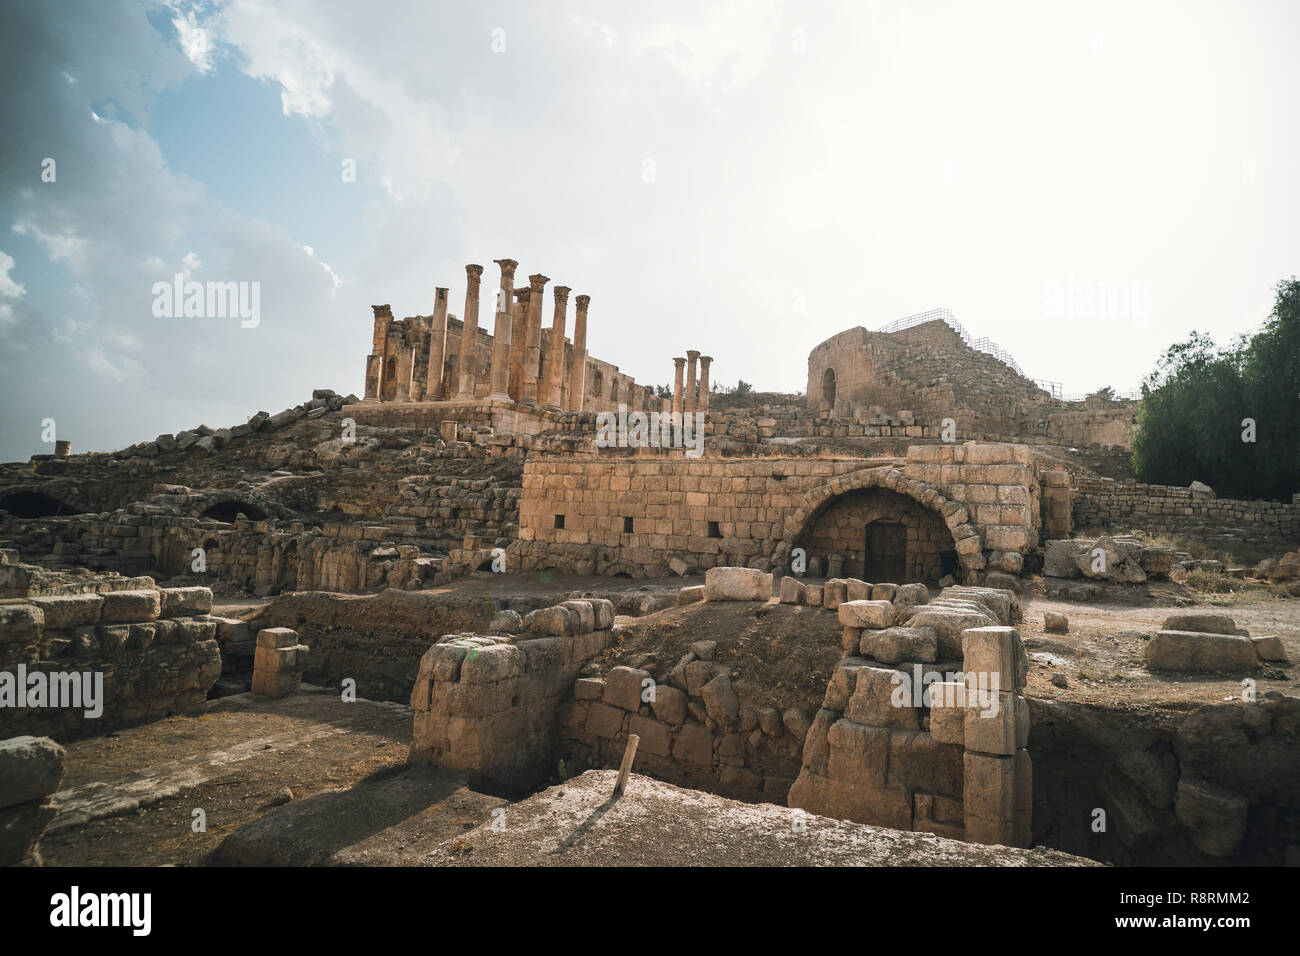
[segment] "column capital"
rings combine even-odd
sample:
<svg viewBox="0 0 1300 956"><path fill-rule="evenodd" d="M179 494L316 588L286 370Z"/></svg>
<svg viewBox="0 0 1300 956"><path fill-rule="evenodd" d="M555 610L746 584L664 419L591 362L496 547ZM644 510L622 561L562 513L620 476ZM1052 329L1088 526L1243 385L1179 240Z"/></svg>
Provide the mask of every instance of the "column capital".
<svg viewBox="0 0 1300 956"><path fill-rule="evenodd" d="M512 259L506 258L493 260L500 268L503 278L513 278L515 270L518 266L518 262Z"/></svg>
<svg viewBox="0 0 1300 956"><path fill-rule="evenodd" d="M483 266L478 264L467 264L465 268L468 277L472 280L478 279L482 274L483 270Z"/></svg>
<svg viewBox="0 0 1300 956"><path fill-rule="evenodd" d="M688 358L693 362L697 361L699 359L700 355L699 351L695 350L688 350L687 353Z"/></svg>
<svg viewBox="0 0 1300 956"><path fill-rule="evenodd" d="M527 287L516 287L514 290L514 294L520 303L527 303L531 297L531 289Z"/></svg>
<svg viewBox="0 0 1300 956"><path fill-rule="evenodd" d="M557 302L566 301L571 289L565 286L556 286L553 290L555 299Z"/></svg>
<svg viewBox="0 0 1300 956"><path fill-rule="evenodd" d="M539 274L534 274L529 277L530 286L533 291L540 294L543 290L545 285L550 281L549 277Z"/></svg>
<svg viewBox="0 0 1300 956"><path fill-rule="evenodd" d="M590 296L585 294L577 296L575 301L578 311L586 311L589 305L590 300Z"/></svg>
<svg viewBox="0 0 1300 956"><path fill-rule="evenodd" d="M703 355L698 358L701 363L706 365L712 362L713 357L705 355Z"/></svg>
<svg viewBox="0 0 1300 956"><path fill-rule="evenodd" d="M372 305L372 311L376 317L385 316L391 316L391 304L384 304L382 305Z"/></svg>
<svg viewBox="0 0 1300 956"><path fill-rule="evenodd" d="M449 294L449 288L445 287L435 287L435 296L439 301L447 298Z"/></svg>
<svg viewBox="0 0 1300 956"><path fill-rule="evenodd" d="M674 357L673 361L678 368L683 368L687 360L685 357Z"/></svg>

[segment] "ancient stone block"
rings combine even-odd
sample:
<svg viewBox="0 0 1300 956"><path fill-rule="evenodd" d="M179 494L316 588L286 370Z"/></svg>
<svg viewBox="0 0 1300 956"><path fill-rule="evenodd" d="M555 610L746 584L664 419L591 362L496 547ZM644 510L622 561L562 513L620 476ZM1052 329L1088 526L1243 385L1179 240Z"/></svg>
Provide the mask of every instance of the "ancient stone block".
<svg viewBox="0 0 1300 956"><path fill-rule="evenodd" d="M165 617L187 616L208 614L211 610L213 602L213 595L211 589L204 587L186 587L182 588L161 588L161 615Z"/></svg>
<svg viewBox="0 0 1300 956"><path fill-rule="evenodd" d="M965 713L963 742L967 749L983 753L1013 755L1018 751L1027 747L1030 723L1027 703L1022 695L1002 692L996 698L996 708L980 709L978 701L969 701Z"/></svg>
<svg viewBox="0 0 1300 956"><path fill-rule="evenodd" d="M1249 638L1235 635L1181 631L1161 630L1146 645L1145 654L1147 666L1152 669L1198 672L1241 672L1253 670L1258 666L1258 659L1253 643Z"/></svg>
<svg viewBox="0 0 1300 956"><path fill-rule="evenodd" d="M896 609L889 600L870 600L846 602L838 605L839 622L847 627L869 628L878 629L890 627L895 621Z"/></svg>
<svg viewBox="0 0 1300 956"><path fill-rule="evenodd" d="M98 623L104 599L98 594L75 594L77 595L43 596L29 598L31 603L42 610L44 617L44 626L51 630L59 630Z"/></svg>
<svg viewBox="0 0 1300 956"><path fill-rule="evenodd" d="M48 737L18 736L0 741L0 809L40 799L56 791L63 775L64 748Z"/></svg>
<svg viewBox="0 0 1300 956"><path fill-rule="evenodd" d="M110 591L103 594L104 602L101 609L100 621L104 623L125 623L152 620L160 616L161 608L161 593L158 589L145 590Z"/></svg>
<svg viewBox="0 0 1300 956"><path fill-rule="evenodd" d="M884 663L916 662L929 663L936 661L938 653L938 633L931 627L891 627L880 631L863 631L862 654Z"/></svg>
<svg viewBox="0 0 1300 956"><path fill-rule="evenodd" d="M732 687L729 677L724 674L718 674L703 687L701 692L709 717L719 724L729 725L735 722L738 716L739 700Z"/></svg>
<svg viewBox="0 0 1300 956"><path fill-rule="evenodd" d="M803 603L804 584L792 576L788 575L781 578L779 588L780 602L784 604L799 604Z"/></svg>
<svg viewBox="0 0 1300 956"><path fill-rule="evenodd" d="M648 671L618 665L605 674L604 702L630 712L637 712L642 702L644 681L652 678Z"/></svg>
<svg viewBox="0 0 1300 956"><path fill-rule="evenodd" d="M1001 626L986 626L966 629L962 633L963 671L968 674L984 675L999 674L999 688L1004 691L1014 691L1023 688L1027 679L1028 663L1026 652L1018 631L1014 628Z"/></svg>
<svg viewBox="0 0 1300 956"><path fill-rule="evenodd" d="M682 588L678 592L676 602L678 606L683 606L703 601L706 596L706 587L699 585Z"/></svg>
<svg viewBox="0 0 1300 956"><path fill-rule="evenodd" d="M909 692L899 705L894 695L903 685L895 679L899 672L889 669L862 666L857 669L854 691L844 712L845 717L859 724L904 729L919 729L919 717L917 709L912 706L912 697Z"/></svg>
<svg viewBox="0 0 1300 956"><path fill-rule="evenodd" d="M746 568L726 567L718 567L707 570L705 583L707 599L711 601L767 601L772 595L773 577L771 573Z"/></svg>

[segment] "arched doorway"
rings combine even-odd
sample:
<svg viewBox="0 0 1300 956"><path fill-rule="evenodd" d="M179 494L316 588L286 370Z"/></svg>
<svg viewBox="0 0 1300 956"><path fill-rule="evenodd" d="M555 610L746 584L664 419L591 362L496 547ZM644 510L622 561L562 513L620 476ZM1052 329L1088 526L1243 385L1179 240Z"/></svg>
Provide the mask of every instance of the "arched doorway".
<svg viewBox="0 0 1300 956"><path fill-rule="evenodd" d="M833 368L827 368L824 373L822 379L822 395L821 406L823 410L833 410L836 402L836 375Z"/></svg>
<svg viewBox="0 0 1300 956"><path fill-rule="evenodd" d="M232 523L241 514L250 520L261 521L267 518L265 511L260 507L234 499L229 499L213 503L201 512L200 518Z"/></svg>
<svg viewBox="0 0 1300 956"><path fill-rule="evenodd" d="M825 558L834 553L843 559L843 575L878 583L937 582L957 560L955 542L942 516L909 496L881 487L869 487L849 491L829 499L810 516L795 543L811 556Z"/></svg>
<svg viewBox="0 0 1300 956"><path fill-rule="evenodd" d="M16 517L25 518L42 518L74 513L74 510L63 502L47 494L36 491L25 490L9 493L0 498L0 511L5 511Z"/></svg>

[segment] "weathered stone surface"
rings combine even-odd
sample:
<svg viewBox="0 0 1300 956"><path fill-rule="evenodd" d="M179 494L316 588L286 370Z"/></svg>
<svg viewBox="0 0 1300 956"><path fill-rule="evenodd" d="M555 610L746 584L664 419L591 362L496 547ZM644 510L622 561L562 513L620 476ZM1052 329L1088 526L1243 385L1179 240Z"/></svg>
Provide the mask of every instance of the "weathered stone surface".
<svg viewBox="0 0 1300 956"><path fill-rule="evenodd" d="M1256 669L1258 662L1255 648L1250 638L1234 635L1200 632L1161 630L1146 645L1145 655L1147 666L1152 669L1198 672L1242 672Z"/></svg>
<svg viewBox="0 0 1300 956"><path fill-rule="evenodd" d="M40 799L56 791L63 775L64 748L48 737L18 736L0 741L0 809Z"/></svg>
<svg viewBox="0 0 1300 956"><path fill-rule="evenodd" d="M896 609L890 601L869 600L845 602L838 605L839 622L847 627L882 629L893 625L896 615Z"/></svg>
<svg viewBox="0 0 1300 956"><path fill-rule="evenodd" d="M1228 857L1236 852L1245 835L1249 806L1247 799L1216 784L1184 777L1179 780L1175 810L1178 821L1190 830L1194 844L1204 852L1216 857Z"/></svg>
<svg viewBox="0 0 1300 956"><path fill-rule="evenodd" d="M938 656L938 632L929 627L892 627L881 630L862 632L861 653L884 663L916 662L929 663L936 661Z"/></svg>
<svg viewBox="0 0 1300 956"><path fill-rule="evenodd" d="M1276 636L1254 636L1250 639L1254 645L1258 658L1262 661L1285 663L1289 661L1288 656L1280 639Z"/></svg>
<svg viewBox="0 0 1300 956"><path fill-rule="evenodd" d="M686 694L679 689L666 684L658 684L655 689L655 696L650 705L657 719L664 723L672 725L681 725L685 719L688 699Z"/></svg>
<svg viewBox="0 0 1300 956"><path fill-rule="evenodd" d="M728 567L710 568L706 573L705 583L707 599L711 601L766 601L772 596L773 578L771 573L746 568Z"/></svg>
<svg viewBox="0 0 1300 956"><path fill-rule="evenodd" d="M682 606L700 602L706 599L706 588L701 585L684 587L678 591L676 602L678 606Z"/></svg>
<svg viewBox="0 0 1300 956"><path fill-rule="evenodd" d="M99 594L77 594L75 595L43 596L31 597L31 603L42 610L44 617L44 626L51 630L59 630L98 623L104 600Z"/></svg>
<svg viewBox="0 0 1300 956"><path fill-rule="evenodd" d="M966 629L962 634L963 656L963 670L968 674L984 675L999 674L999 689L1005 691L1014 691L1024 687L1027 679L1028 661L1026 650L1018 632L1015 628L1000 626L985 626Z"/></svg>
<svg viewBox="0 0 1300 956"><path fill-rule="evenodd" d="M786 604L799 604L803 603L804 584L794 577L787 575L781 578L779 589L780 602Z"/></svg>
<svg viewBox="0 0 1300 956"><path fill-rule="evenodd" d="M630 712L637 712L642 702L644 682L652 677L648 671L624 666L613 667L605 676L604 702Z"/></svg>
<svg viewBox="0 0 1300 956"><path fill-rule="evenodd" d="M162 607L161 590L142 590L107 591L103 596L104 601L101 611L100 620L104 623L125 623L152 620L159 617Z"/></svg>
<svg viewBox="0 0 1300 956"><path fill-rule="evenodd" d="M1163 630L1208 633L1230 635L1236 635L1239 631L1233 619L1225 615L1197 613L1171 615L1164 621Z"/></svg>
<svg viewBox="0 0 1300 956"><path fill-rule="evenodd" d="M956 660L962 657L962 633L969 628L998 625L996 618L985 608L967 608L963 609L927 604L916 608L899 622L910 627L928 627L934 629L939 637L939 657L945 660Z"/></svg>
<svg viewBox="0 0 1300 956"><path fill-rule="evenodd" d="M736 721L739 711L739 700L727 675L719 673L703 687L701 692L709 717L720 724L729 725Z"/></svg>
<svg viewBox="0 0 1300 956"><path fill-rule="evenodd" d="M1045 628L1047 632L1064 634L1069 632L1069 622L1067 616L1058 612L1050 612L1045 612L1044 619Z"/></svg>
<svg viewBox="0 0 1300 956"><path fill-rule="evenodd" d="M182 588L161 588L161 616L168 617L203 615L211 611L213 603L213 595L211 589L204 587L186 587Z"/></svg>

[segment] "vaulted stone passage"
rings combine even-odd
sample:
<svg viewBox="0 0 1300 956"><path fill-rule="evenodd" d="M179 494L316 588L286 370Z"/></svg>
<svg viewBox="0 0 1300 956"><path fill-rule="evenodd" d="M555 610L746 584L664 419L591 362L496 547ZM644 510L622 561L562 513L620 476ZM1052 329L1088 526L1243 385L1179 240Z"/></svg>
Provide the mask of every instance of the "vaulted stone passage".
<svg viewBox="0 0 1300 956"><path fill-rule="evenodd" d="M40 518L75 513L73 509L63 502L53 497L40 492L30 491L18 491L0 497L0 510L21 518Z"/></svg>
<svg viewBox="0 0 1300 956"><path fill-rule="evenodd" d="M854 490L830 499L809 518L796 544L812 556L825 560L836 554L843 560L843 574L868 580L898 583L917 581L936 581L957 566L955 542L942 517L912 498L882 487L868 487Z"/></svg>
<svg viewBox="0 0 1300 956"><path fill-rule="evenodd" d="M201 513L200 517L226 522L232 522L241 514L251 520L259 521L267 519L267 515L263 509L255 505L241 501L230 499L216 502L208 507Z"/></svg>

